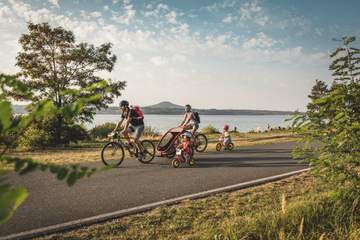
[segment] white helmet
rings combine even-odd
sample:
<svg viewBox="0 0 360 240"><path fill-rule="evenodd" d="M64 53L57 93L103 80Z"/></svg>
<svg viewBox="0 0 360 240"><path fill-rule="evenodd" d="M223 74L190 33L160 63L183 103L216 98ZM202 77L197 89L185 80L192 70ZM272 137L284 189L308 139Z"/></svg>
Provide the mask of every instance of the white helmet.
<svg viewBox="0 0 360 240"><path fill-rule="evenodd" d="M190 132L186 132L182 134L183 137L192 138L192 134Z"/></svg>

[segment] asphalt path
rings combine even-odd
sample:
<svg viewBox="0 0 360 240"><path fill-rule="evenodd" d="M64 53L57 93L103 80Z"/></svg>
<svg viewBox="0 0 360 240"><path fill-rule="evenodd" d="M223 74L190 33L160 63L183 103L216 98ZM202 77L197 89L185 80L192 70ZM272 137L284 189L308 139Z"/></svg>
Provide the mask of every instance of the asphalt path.
<svg viewBox="0 0 360 240"><path fill-rule="evenodd" d="M172 168L168 159L162 158L155 158L151 164L142 164L134 159L124 160L120 168L99 172L88 178L80 180L73 187L69 187L63 182L56 180L55 176L48 173L36 172L20 177L15 174L10 174L7 181L13 184L25 186L29 192L29 196L25 203L19 207L11 220L0 226L0 237L12 234L98 215L177 197L262 178L289 172L306 168L307 166L299 163L290 157L294 143L278 143L239 148L231 152L207 153L200 154L196 153L195 157L197 161L196 167L190 168L185 167L177 169ZM99 163L91 165L101 168L103 164Z"/></svg>

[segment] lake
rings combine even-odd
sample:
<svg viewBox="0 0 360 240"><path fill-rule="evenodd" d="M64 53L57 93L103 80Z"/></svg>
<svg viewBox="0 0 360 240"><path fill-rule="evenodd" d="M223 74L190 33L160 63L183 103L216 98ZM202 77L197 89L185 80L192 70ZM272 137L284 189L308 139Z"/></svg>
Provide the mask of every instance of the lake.
<svg viewBox="0 0 360 240"><path fill-rule="evenodd" d="M238 131L245 132L259 128L263 130L267 129L268 123L272 127L279 127L277 126L285 127L289 126L290 122L284 121L289 118L289 115L201 115L200 118L201 118L200 129L210 124L219 129L222 129L225 124L229 125L231 130L236 126ZM180 124L182 120L183 116L181 115L145 115L145 125L154 127L157 131L163 132L167 130ZM107 122L111 122L115 123L120 120L120 115L100 114L95 114L93 123L85 124L89 129L97 125L102 124Z"/></svg>

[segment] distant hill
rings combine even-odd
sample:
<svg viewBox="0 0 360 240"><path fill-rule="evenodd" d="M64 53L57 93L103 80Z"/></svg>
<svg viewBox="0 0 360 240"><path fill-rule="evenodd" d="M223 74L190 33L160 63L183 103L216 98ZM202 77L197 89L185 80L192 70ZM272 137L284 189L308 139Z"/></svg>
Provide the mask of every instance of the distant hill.
<svg viewBox="0 0 360 240"><path fill-rule="evenodd" d="M290 111L283 111L261 110L249 110L245 109L241 110L235 109L193 109L203 115L288 115L294 113ZM184 106L172 103L168 101L164 101L157 104L141 107L145 114L153 114L174 115L180 115L184 114ZM100 112L102 114L118 114L119 112L118 107L109 107L109 108Z"/></svg>
<svg viewBox="0 0 360 240"><path fill-rule="evenodd" d="M157 104L152 105L144 107L145 108L149 108L166 109L184 109L184 106L179 105L171 103L172 102L166 101L162 101L164 102L161 102Z"/></svg>
<svg viewBox="0 0 360 240"><path fill-rule="evenodd" d="M203 115L288 115L294 112L288 111L284 111L262 110L238 109L193 109ZM156 104L152 105L143 107L142 108L145 114L153 114L174 115L180 115L184 114L184 106L179 105L166 101ZM98 114L119 114L119 107L109 107L109 108L99 111ZM20 105L14 105L13 108L15 113L24 113L24 106Z"/></svg>

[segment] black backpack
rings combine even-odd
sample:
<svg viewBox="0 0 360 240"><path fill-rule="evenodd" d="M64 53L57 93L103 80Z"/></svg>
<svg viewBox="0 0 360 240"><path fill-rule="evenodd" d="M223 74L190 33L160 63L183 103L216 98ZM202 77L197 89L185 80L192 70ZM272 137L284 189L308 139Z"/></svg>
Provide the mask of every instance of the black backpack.
<svg viewBox="0 0 360 240"><path fill-rule="evenodd" d="M198 112L193 112L194 120L198 123L200 123L200 117Z"/></svg>

